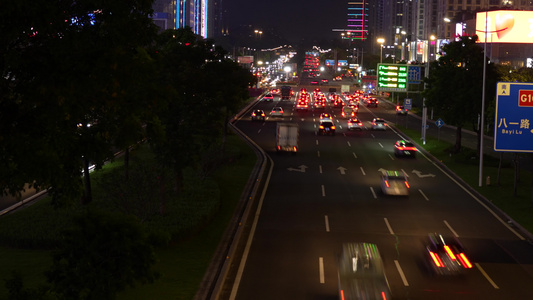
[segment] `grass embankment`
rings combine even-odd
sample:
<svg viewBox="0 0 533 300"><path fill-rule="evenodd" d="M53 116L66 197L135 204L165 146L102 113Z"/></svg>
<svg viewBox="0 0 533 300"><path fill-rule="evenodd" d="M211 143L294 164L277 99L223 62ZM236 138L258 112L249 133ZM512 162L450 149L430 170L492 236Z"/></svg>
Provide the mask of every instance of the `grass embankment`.
<svg viewBox="0 0 533 300"><path fill-rule="evenodd" d="M158 261L154 268L162 275L155 283L137 286L118 295L118 299L193 299L214 252L239 200L256 160L256 156L246 143L235 136L228 136L226 155L221 159L222 163L214 173L205 178L189 170L184 173L184 188L178 197L172 192L173 176L167 176L166 180L158 181L157 188L147 191L140 188L155 183L149 179L169 175L169 170L161 170L152 158L147 148L137 150L132 157L132 164L137 163L129 177L137 179L134 194L140 201L130 201L134 196L120 197L125 191L120 179L123 173L122 159L118 159L92 175L94 200L90 205L91 209L115 210L137 215L147 231L157 234L162 237L173 237L171 242L155 250ZM7 299L8 295L3 282L10 277L14 269L23 276L25 286L32 288L45 284L44 272L51 266L51 258L50 253L59 238L62 229L68 227L72 216L87 208L76 205L55 211L50 204L50 199L44 199L23 210L0 218L0 299Z"/></svg>

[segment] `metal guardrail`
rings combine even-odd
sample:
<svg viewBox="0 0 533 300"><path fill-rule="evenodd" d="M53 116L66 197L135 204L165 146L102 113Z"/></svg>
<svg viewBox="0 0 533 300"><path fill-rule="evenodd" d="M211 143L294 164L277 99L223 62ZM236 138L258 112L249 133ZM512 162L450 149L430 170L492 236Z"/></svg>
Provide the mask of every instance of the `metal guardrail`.
<svg viewBox="0 0 533 300"><path fill-rule="evenodd" d="M260 194L260 189L264 184L266 171L271 164L262 148L256 144L233 124L252 108L261 97L259 97L252 101L236 115L232 119L229 123L230 128L250 145L256 154L258 159L250 176L240 199L236 212L226 230L202 281L201 285L194 299L196 300L207 299L220 299L223 291L226 280L236 259L239 258L238 252L240 248L240 243L245 235L247 221L251 215L253 207Z"/></svg>

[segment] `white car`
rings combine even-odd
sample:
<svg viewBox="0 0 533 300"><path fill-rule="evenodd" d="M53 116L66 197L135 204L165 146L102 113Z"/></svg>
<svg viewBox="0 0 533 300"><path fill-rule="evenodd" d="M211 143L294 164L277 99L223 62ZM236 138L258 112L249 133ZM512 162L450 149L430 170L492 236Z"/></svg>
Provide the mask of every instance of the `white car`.
<svg viewBox="0 0 533 300"><path fill-rule="evenodd" d="M407 180L407 176L402 172L398 171L387 170L383 170L381 176L381 189L385 195L405 196L409 196L409 190L410 186Z"/></svg>
<svg viewBox="0 0 533 300"><path fill-rule="evenodd" d="M356 117L354 117L347 121L348 130L363 130L364 126L362 122Z"/></svg>
<svg viewBox="0 0 533 300"><path fill-rule="evenodd" d="M386 130L386 125L387 127L385 120L381 118L374 118L371 124L372 131L373 130Z"/></svg>
<svg viewBox="0 0 533 300"><path fill-rule="evenodd" d="M272 117L283 117L283 114L284 112L282 107L276 106L278 107L275 107L271 110L270 115Z"/></svg>

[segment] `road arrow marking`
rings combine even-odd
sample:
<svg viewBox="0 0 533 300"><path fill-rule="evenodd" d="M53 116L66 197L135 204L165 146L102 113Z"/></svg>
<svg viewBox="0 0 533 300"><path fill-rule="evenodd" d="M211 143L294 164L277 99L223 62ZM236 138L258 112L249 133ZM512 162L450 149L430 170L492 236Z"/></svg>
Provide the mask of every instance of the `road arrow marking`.
<svg viewBox="0 0 533 300"><path fill-rule="evenodd" d="M342 167L338 167L337 170L339 170L341 175L345 175L345 172L347 169L341 166Z"/></svg>
<svg viewBox="0 0 533 300"><path fill-rule="evenodd" d="M422 172L417 170L413 170L412 173L414 173L420 178L431 177L435 177L436 175L430 173L428 174L422 174Z"/></svg>
<svg viewBox="0 0 533 300"><path fill-rule="evenodd" d="M302 165L297 168L287 168L288 171L295 171L304 173L308 167L304 165Z"/></svg>

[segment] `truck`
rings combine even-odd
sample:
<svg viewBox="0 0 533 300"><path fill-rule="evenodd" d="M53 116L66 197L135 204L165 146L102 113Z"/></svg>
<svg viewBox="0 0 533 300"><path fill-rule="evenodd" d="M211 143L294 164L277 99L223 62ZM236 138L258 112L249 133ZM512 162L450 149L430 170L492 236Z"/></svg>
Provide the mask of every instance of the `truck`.
<svg viewBox="0 0 533 300"><path fill-rule="evenodd" d="M297 123L279 122L277 123L276 138L276 144L277 148L276 148L278 152L283 151L296 153L298 150L299 132L299 128Z"/></svg>
<svg viewBox="0 0 533 300"><path fill-rule="evenodd" d="M280 91L280 99L283 100L290 100L292 95L292 87L290 86L281 86Z"/></svg>

